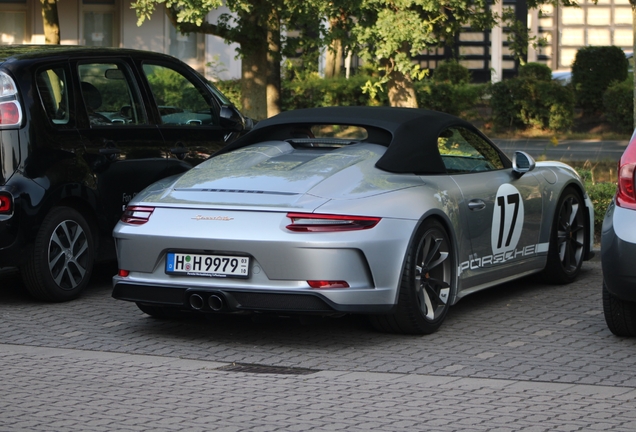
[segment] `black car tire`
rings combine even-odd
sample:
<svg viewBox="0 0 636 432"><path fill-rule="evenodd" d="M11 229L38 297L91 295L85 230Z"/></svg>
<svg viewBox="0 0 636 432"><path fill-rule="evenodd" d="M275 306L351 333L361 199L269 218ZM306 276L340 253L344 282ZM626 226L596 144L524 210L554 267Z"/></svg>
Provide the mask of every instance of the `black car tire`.
<svg viewBox="0 0 636 432"><path fill-rule="evenodd" d="M59 302L71 300L77 298L88 285L92 273L95 257L95 246L92 232L90 226L84 217L76 210L70 207L60 206L52 209L45 218L36 236L33 248L29 255L26 264L21 267L22 276L27 290L31 296L39 300L53 302Z"/></svg>
<svg viewBox="0 0 636 432"><path fill-rule="evenodd" d="M159 319L167 319L174 318L179 316L179 310L175 308L145 304L147 303L136 302L137 307L144 313L154 318Z"/></svg>
<svg viewBox="0 0 636 432"><path fill-rule="evenodd" d="M556 284L568 284L574 281L580 272L589 240L587 235L588 225L585 203L580 193L571 186L564 190L559 199L551 229L548 254L546 266L541 276L545 282Z"/></svg>
<svg viewBox="0 0 636 432"><path fill-rule="evenodd" d="M370 317L372 325L378 330L388 332L420 335L433 333L440 327L446 316L448 311L455 278L455 261L450 237L442 224L430 218L419 227L414 237L415 241L410 246L406 256L398 298L398 302L394 313L387 315L375 315Z"/></svg>
<svg viewBox="0 0 636 432"><path fill-rule="evenodd" d="M616 297L609 292L604 282L602 294L604 315L607 325L610 330L614 335L627 337L636 336L636 303L622 300Z"/></svg>

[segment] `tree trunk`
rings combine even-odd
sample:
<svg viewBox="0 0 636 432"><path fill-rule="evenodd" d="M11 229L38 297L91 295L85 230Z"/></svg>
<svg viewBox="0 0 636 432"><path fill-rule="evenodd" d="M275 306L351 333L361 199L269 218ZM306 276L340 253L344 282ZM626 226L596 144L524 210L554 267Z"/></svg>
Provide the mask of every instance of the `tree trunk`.
<svg viewBox="0 0 636 432"><path fill-rule="evenodd" d="M340 40L333 40L330 47L328 49L326 54L325 75L326 78L332 78L340 76L342 65L343 49L342 44Z"/></svg>
<svg viewBox="0 0 636 432"><path fill-rule="evenodd" d="M273 19L270 21L275 23L267 32L268 43L267 58L267 87L266 91L267 107L267 116L270 117L280 113L281 109L281 45L279 20Z"/></svg>
<svg viewBox="0 0 636 432"><path fill-rule="evenodd" d="M415 91L412 80L399 71L393 70L390 74L390 78L387 84L389 102L392 107L404 107L417 108L418 106Z"/></svg>
<svg viewBox="0 0 636 432"><path fill-rule="evenodd" d="M57 5L57 0L40 0L42 8L42 14L44 31L45 41L46 44L51 44L60 45L60 36L59 19Z"/></svg>
<svg viewBox="0 0 636 432"><path fill-rule="evenodd" d="M249 55L243 56L241 63L242 74L241 85L241 94L242 112L249 117L255 120L261 120L268 117L267 85L268 69L267 53L266 44L264 44L263 49L254 52Z"/></svg>

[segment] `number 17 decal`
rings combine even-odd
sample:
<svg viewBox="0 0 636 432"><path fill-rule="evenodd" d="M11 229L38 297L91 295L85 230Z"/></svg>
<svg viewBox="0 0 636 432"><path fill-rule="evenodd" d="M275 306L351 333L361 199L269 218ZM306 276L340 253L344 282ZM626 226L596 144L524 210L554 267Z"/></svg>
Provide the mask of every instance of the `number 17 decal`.
<svg viewBox="0 0 636 432"><path fill-rule="evenodd" d="M510 184L505 184L499 187L495 201L495 206L493 214L491 237L491 243L494 254L515 250L521 235L524 219L524 210L523 201L519 192L515 187Z"/></svg>

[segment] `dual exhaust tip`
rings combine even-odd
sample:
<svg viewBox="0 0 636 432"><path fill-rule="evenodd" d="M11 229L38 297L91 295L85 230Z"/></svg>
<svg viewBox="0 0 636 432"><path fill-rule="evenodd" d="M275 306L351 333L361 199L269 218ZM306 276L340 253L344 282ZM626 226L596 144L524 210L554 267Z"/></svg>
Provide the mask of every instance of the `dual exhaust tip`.
<svg viewBox="0 0 636 432"><path fill-rule="evenodd" d="M199 294L192 294L189 298L189 303L191 308L195 310L202 310L207 305L212 311L217 312L224 310L225 304L224 300L221 296L214 294L210 295L207 299L207 301Z"/></svg>

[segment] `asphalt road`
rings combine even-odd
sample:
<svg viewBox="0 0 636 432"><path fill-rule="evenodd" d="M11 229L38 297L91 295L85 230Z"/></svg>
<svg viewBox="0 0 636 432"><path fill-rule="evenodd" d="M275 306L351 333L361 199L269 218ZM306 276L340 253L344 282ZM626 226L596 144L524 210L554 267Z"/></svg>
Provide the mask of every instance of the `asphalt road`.
<svg viewBox="0 0 636 432"><path fill-rule="evenodd" d="M217 431L489 431L570 431L575 430L636 431L636 340L614 337L606 327L602 313L600 262L586 262L579 280L568 286L548 286L527 278L469 296L452 308L440 331L422 338L373 332L363 317L348 316L303 323L293 317L254 321L246 317L197 318L163 321L144 316L134 304L111 299L110 275L116 270L113 265L100 265L88 293L74 302L55 304L36 303L24 294L14 272L0 273L0 431Z"/></svg>
<svg viewBox="0 0 636 432"><path fill-rule="evenodd" d="M567 162L582 162L580 161L602 162L606 161L613 162L617 162L624 151L628 144L628 140L620 141L588 141L566 140L552 142L549 140L518 140L494 139L493 142L503 150L507 155L511 156L517 150L526 151L537 160L555 160Z"/></svg>

